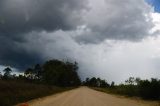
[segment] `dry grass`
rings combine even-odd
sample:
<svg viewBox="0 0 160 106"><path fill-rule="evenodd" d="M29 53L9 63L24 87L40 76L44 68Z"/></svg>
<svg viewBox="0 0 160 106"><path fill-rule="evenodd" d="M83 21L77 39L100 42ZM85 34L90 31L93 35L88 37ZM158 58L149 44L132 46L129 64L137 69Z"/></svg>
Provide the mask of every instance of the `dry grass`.
<svg viewBox="0 0 160 106"><path fill-rule="evenodd" d="M30 83L15 81L0 81L0 106L12 106L18 103L24 102L30 100L41 97L56 93L71 89L72 88L63 88L43 85Z"/></svg>

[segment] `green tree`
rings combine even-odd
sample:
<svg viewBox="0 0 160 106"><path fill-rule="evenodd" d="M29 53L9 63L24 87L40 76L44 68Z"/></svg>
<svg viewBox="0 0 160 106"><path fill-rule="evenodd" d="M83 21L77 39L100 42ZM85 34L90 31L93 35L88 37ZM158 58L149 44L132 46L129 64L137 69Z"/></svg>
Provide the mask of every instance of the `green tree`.
<svg viewBox="0 0 160 106"><path fill-rule="evenodd" d="M152 78L151 81L147 80L142 80L140 81L138 87L139 85L139 90L140 96L146 99L159 99L160 97L160 89L159 91L160 87L160 80L159 80Z"/></svg>
<svg viewBox="0 0 160 106"><path fill-rule="evenodd" d="M40 64L36 64L33 70L33 72L35 75L36 79L40 79L38 80L42 79L42 68Z"/></svg>
<svg viewBox="0 0 160 106"><path fill-rule="evenodd" d="M129 77L129 79L125 81L126 84L133 85L135 81L134 77Z"/></svg>
<svg viewBox="0 0 160 106"><path fill-rule="evenodd" d="M111 88L114 88L115 86L115 82L113 80L111 83Z"/></svg>
<svg viewBox="0 0 160 106"><path fill-rule="evenodd" d="M8 67L3 70L4 74L4 78L7 79L11 76L12 69Z"/></svg>
<svg viewBox="0 0 160 106"><path fill-rule="evenodd" d="M89 85L95 87L97 87L98 83L97 84L97 79L94 77L90 79Z"/></svg>
<svg viewBox="0 0 160 106"><path fill-rule="evenodd" d="M65 62L58 60L49 60L51 61L47 61L43 66L43 72L42 77L45 82L46 83L59 86L75 86L80 85L81 81L80 83L80 79L77 73L78 68L78 64L77 63Z"/></svg>
<svg viewBox="0 0 160 106"><path fill-rule="evenodd" d="M34 70L32 68L28 68L25 72L24 74L27 79L33 80L35 77Z"/></svg>
<svg viewBox="0 0 160 106"><path fill-rule="evenodd" d="M105 80L101 80L100 83L100 87L109 87L109 85Z"/></svg>
<svg viewBox="0 0 160 106"><path fill-rule="evenodd" d="M140 82L141 80L138 76L135 80L135 83L138 85Z"/></svg>
<svg viewBox="0 0 160 106"><path fill-rule="evenodd" d="M2 79L2 73L0 71L0 79Z"/></svg>

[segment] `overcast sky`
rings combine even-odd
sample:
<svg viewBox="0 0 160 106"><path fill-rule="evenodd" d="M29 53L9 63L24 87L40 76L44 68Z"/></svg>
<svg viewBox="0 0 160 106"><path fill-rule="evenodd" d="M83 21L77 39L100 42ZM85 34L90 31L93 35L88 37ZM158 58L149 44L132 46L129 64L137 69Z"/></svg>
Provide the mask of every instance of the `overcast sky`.
<svg viewBox="0 0 160 106"><path fill-rule="evenodd" d="M1 69L5 66L10 66L17 70L21 71L30 66L37 63L42 63L46 60L53 59L68 59L79 62L79 74L82 79L95 76L103 78L110 82L112 80L119 83L131 76L145 78L155 77L160 78L160 31L160 3L155 0L80 0L0 0L0 61Z"/></svg>

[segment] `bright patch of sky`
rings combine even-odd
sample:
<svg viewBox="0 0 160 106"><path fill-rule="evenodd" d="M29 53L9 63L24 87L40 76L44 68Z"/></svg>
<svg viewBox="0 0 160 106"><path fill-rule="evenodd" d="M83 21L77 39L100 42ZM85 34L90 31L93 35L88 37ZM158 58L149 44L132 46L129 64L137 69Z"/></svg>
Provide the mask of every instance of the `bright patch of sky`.
<svg viewBox="0 0 160 106"><path fill-rule="evenodd" d="M160 12L160 0L145 0L154 7L155 12Z"/></svg>
<svg viewBox="0 0 160 106"><path fill-rule="evenodd" d="M18 75L23 74L22 72L18 72L18 70L16 68L10 67L12 70L12 76L14 74ZM0 73L3 74L4 74L3 70L8 66L6 66L0 65Z"/></svg>

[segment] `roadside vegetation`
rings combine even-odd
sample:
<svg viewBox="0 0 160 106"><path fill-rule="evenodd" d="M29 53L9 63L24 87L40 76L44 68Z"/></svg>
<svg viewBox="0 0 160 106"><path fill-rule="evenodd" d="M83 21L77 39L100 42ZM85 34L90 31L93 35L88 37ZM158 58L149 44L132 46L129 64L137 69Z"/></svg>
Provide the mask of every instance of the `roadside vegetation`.
<svg viewBox="0 0 160 106"><path fill-rule="evenodd" d="M30 83L26 82L12 81L0 81L0 106L12 106L16 104L24 102L37 98L42 97L53 94L61 92L72 89L72 87L65 87L65 88L63 87L49 86L38 84Z"/></svg>
<svg viewBox="0 0 160 106"><path fill-rule="evenodd" d="M78 65L75 61L74 63L66 61L66 62L58 60L50 60L41 65L39 64L37 64L33 67L27 68L23 75L18 75L20 76L14 75L12 73L12 69L9 67L7 67L3 70L4 74L0 74L0 106L12 106L18 103L19 103L31 100L35 98L37 98L60 92L74 88L81 85L81 82L79 77L77 73L78 67Z"/></svg>
<svg viewBox="0 0 160 106"><path fill-rule="evenodd" d="M131 77L122 84L117 85L113 82L110 84L105 80L98 78L92 77L94 78L86 78L86 80L81 83L81 81L79 77L77 72L78 70L78 64L77 62L73 62L56 60L51 60L47 61L43 64L37 64L32 67L27 68L24 72L23 74L19 75L12 74L12 69L9 67L7 67L3 70L4 74L0 73L0 106L12 106L18 103L19 103L31 100L35 98L37 98L64 91L73 88L77 87L81 85L88 86L94 89L105 92L110 93L118 94L128 96L133 96L140 97L144 99L155 100L160 100L160 81L159 79L155 79L153 78L149 80L142 80L139 78L135 78Z"/></svg>
<svg viewBox="0 0 160 106"><path fill-rule="evenodd" d="M90 79L89 78L85 79L87 80L82 83L85 85L91 87L94 89L104 92L110 93L123 95L133 97L133 96L137 97L141 97L142 99L153 100L160 100L160 80L153 78L149 80L145 79L147 80L142 80L139 78L130 77L128 80L126 80L124 84L115 85L113 81L111 84L109 84L104 80L99 79L101 78L94 78L94 77Z"/></svg>

